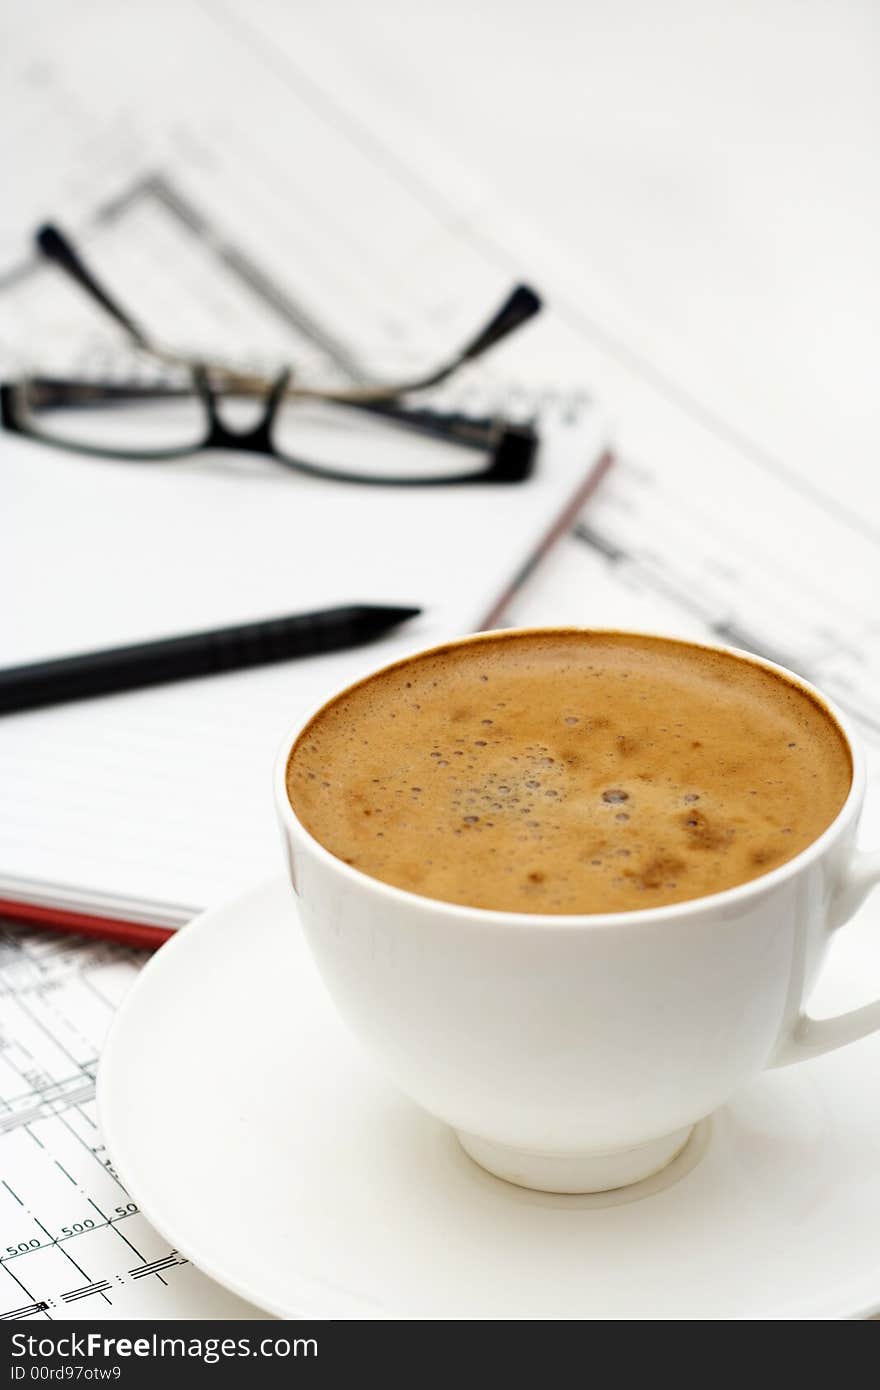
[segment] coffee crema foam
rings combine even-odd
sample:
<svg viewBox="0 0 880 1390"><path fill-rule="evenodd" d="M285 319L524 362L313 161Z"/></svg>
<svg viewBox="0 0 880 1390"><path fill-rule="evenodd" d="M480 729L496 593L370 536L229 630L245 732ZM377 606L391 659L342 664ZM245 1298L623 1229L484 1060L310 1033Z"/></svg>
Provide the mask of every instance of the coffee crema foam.
<svg viewBox="0 0 880 1390"><path fill-rule="evenodd" d="M495 634L431 652L388 668L346 691L321 710L298 738L287 765L287 790L293 810L309 832L334 855L369 875L422 896L474 907L524 913L583 914L637 910L708 895L761 876L797 855L831 824L847 797L853 774L848 744L830 713L802 687L748 660L665 639L571 630Z"/></svg>

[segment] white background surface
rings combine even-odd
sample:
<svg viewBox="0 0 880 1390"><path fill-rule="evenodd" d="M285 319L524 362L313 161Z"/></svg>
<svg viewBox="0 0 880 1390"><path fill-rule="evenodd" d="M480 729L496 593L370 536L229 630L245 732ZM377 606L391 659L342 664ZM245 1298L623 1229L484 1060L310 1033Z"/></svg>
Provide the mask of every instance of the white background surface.
<svg viewBox="0 0 880 1390"><path fill-rule="evenodd" d="M880 409L876 387L880 302L876 249L880 241L880 9L869 0L713 0L593 0L412 6L401 0L362 5L305 4L285 26L276 18L291 9L274 0L278 45L286 50L295 35L300 64L331 73L334 96L347 105L360 85L381 103L389 127L405 122L414 152L422 136L456 153L559 249L557 284L563 297L575 299L575 275L598 341L644 363L761 448L794 466L833 466L836 487L872 477L880 450Z"/></svg>

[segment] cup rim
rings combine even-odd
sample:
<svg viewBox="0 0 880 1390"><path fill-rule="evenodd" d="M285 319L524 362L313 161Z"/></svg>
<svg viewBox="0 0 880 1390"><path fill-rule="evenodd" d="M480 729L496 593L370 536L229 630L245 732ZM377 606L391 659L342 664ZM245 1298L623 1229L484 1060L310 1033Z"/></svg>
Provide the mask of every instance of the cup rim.
<svg viewBox="0 0 880 1390"><path fill-rule="evenodd" d="M283 740L275 760L274 783L277 810L282 825L306 843L319 860L361 889L389 902L438 913L460 923L466 921L496 926L577 930L647 926L703 912L737 907L774 889L820 858L861 807L865 792L866 768L864 753L847 717L831 699L800 675L772 660L726 644L700 641L655 631L570 625L533 625L479 631L424 647L375 668L330 694L301 718ZM286 768L294 745L302 732L325 707L344 694L383 673L449 648L502 639L507 635L534 636L566 633L618 636L668 642L735 657L772 672L809 694L838 726L846 742L852 765L852 783L843 805L825 830L790 860L767 873L715 893L653 907L602 913L525 913L453 903L392 885L342 861L317 840L298 818L286 793Z"/></svg>

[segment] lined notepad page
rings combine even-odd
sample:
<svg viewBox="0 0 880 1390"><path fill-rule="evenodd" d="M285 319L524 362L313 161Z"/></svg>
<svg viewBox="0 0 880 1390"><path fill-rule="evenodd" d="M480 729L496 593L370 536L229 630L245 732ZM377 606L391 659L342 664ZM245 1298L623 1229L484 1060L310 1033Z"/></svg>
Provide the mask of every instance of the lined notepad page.
<svg viewBox="0 0 880 1390"><path fill-rule="evenodd" d="M9 530L0 563L4 590L19 597L2 621L2 651L7 664L354 601L420 604L424 615L381 643L347 652L4 717L0 722L0 894L157 922L178 921L281 865L271 794L272 761L283 736L305 712L354 676L410 649L476 628L566 507L598 458L602 436L592 410L562 403L547 411L536 478L523 486L427 490L357 488L293 478L269 462L221 456L157 469L82 459L26 443L4 442L2 455Z"/></svg>

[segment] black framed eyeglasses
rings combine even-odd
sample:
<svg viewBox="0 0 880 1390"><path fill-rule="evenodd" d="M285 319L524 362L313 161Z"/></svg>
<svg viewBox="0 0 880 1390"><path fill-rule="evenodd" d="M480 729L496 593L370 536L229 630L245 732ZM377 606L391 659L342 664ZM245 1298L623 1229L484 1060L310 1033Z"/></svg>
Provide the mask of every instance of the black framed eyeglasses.
<svg viewBox="0 0 880 1390"><path fill-rule="evenodd" d="M133 462L172 462L206 450L230 449L264 455L297 472L330 481L376 485L431 486L470 483L522 483L532 474L538 440L533 426L496 416L477 416L412 404L410 398L445 382L467 363L473 362L541 311L541 299L526 285L517 285L479 333L443 364L417 378L393 383L356 384L324 389L298 383L291 367L271 379L214 362L200 362L155 343L94 275L68 237L49 224L36 233L37 247L120 326L137 352L163 369L161 381L151 382L91 380L36 375L0 385L0 424L8 431L78 453Z"/></svg>

